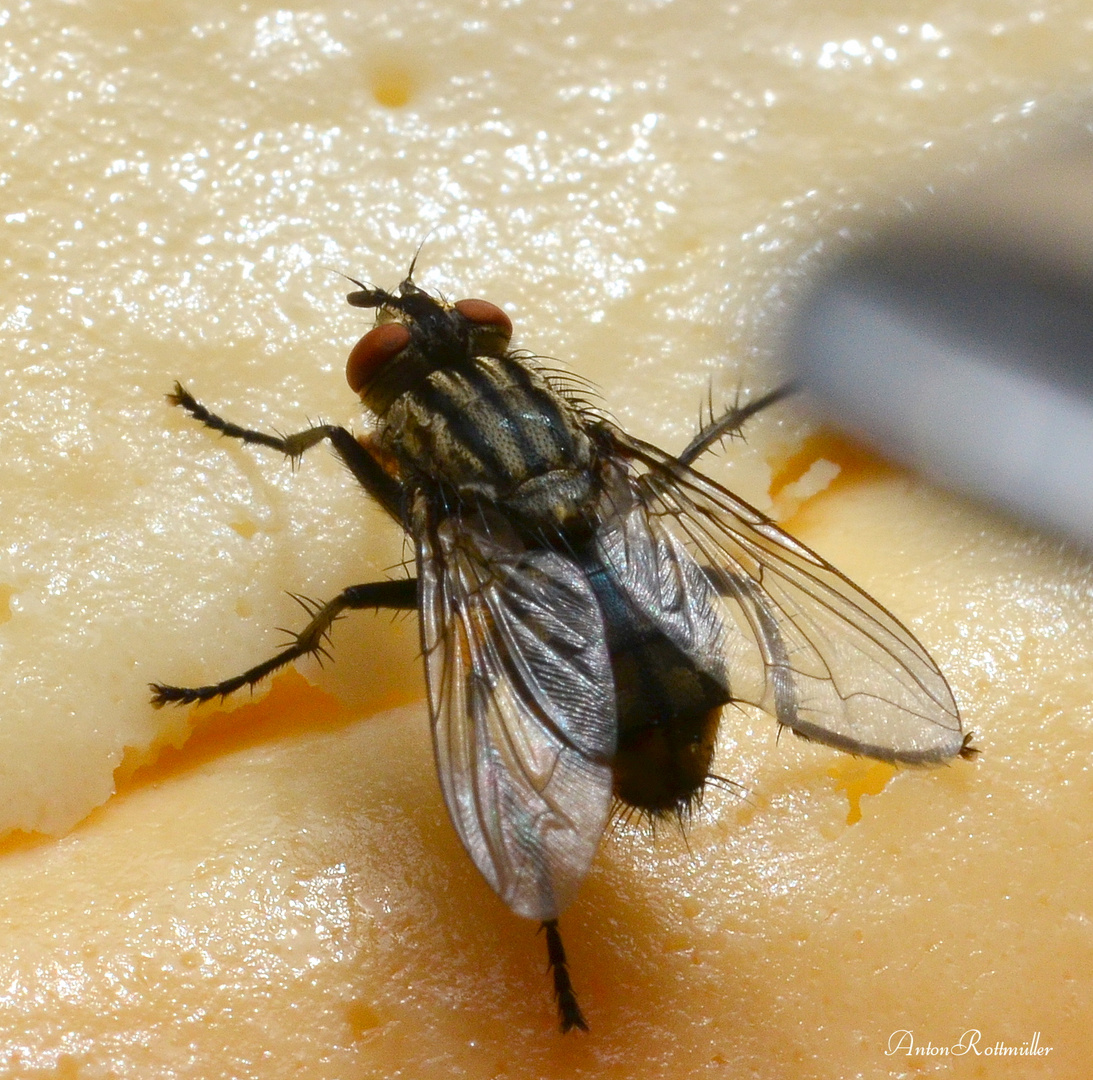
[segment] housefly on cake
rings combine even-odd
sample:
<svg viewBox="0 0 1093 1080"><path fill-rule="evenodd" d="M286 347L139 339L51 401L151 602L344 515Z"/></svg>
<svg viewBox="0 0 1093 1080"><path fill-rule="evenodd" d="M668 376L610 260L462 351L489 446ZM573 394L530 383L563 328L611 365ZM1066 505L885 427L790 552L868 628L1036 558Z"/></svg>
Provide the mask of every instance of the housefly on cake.
<svg viewBox="0 0 1093 1080"><path fill-rule="evenodd" d="M651 816L682 815L700 798L710 770L721 712L729 704L757 705L800 736L890 762L931 763L970 753L950 687L925 649L897 618L772 521L691 467L698 458L782 391L710 421L678 457L627 434L586 400L579 381L510 346L513 325L501 308L481 299L445 303L414 285L412 268L395 294L357 282L348 303L377 311L375 325L351 350L345 375L365 408L362 434L325 423L283 438L221 420L178 384L169 400L213 430L296 458L327 440L357 480L414 541L417 577L352 585L328 603L309 606L310 622L284 651L231 679L191 689L153 683L153 704L200 702L252 686L295 658L321 651L334 620L347 608L418 610L438 777L453 825L477 868L511 910L543 925L561 1030L587 1029L572 983L557 921L587 875L614 801Z"/></svg>

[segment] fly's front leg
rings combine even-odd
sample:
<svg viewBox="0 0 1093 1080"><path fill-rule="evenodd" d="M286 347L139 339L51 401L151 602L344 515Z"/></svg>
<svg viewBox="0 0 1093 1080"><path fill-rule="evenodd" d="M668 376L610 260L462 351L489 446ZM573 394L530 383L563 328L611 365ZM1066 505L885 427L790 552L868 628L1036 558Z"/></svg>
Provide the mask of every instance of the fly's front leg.
<svg viewBox="0 0 1093 1080"><path fill-rule="evenodd" d="M324 605L296 597L311 617L309 624L294 637L292 644L268 660L234 677L212 685L190 688L151 683L153 705L158 707L170 702L185 704L223 697L245 686L253 686L266 677L301 656L322 653L331 627L343 610L367 608L413 609L417 606L416 581L408 580L370 583L350 587ZM174 392L167 397L171 403L184 409L204 425L228 437L278 450L294 461L309 449L325 439L330 441L335 451L366 490L397 520L401 520L403 493L402 485L385 471L349 431L340 426L321 424L289 436L273 435L242 427L217 416L195 399L181 384L176 382Z"/></svg>
<svg viewBox="0 0 1093 1080"><path fill-rule="evenodd" d="M176 382L174 391L166 396L170 403L184 409L206 426L228 437L235 438L247 443L262 445L278 450L294 460L300 457L306 450L328 437L331 425L317 425L295 435L285 436L272 435L245 428L223 419L209 410L192 396L180 383Z"/></svg>
<svg viewBox="0 0 1093 1080"><path fill-rule="evenodd" d="M309 449L326 439L363 487L397 520L401 521L402 486L384 470L346 428L335 425L320 424L288 436L273 435L246 428L226 420L213 413L193 397L181 384L176 382L174 391L166 396L172 404L184 409L204 425L224 435L247 443L264 446L280 451L294 462Z"/></svg>
<svg viewBox="0 0 1093 1080"><path fill-rule="evenodd" d="M252 686L295 659L308 654L325 654L324 640L329 640L329 631L344 609L381 608L411 610L417 607L416 579L406 579L363 584L349 587L332 600L321 605L300 597L293 597L313 616L307 626L295 636L293 644L266 661L236 676L215 684L191 688L178 687L155 683L150 684L153 705L158 708L168 703L183 705L224 697L245 686Z"/></svg>

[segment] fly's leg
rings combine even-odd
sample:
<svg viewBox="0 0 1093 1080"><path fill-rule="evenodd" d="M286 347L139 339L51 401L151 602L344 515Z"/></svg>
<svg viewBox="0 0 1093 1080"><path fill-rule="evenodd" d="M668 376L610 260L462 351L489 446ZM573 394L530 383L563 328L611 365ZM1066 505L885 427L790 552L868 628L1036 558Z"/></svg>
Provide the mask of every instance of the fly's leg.
<svg viewBox="0 0 1093 1080"><path fill-rule="evenodd" d="M542 921L541 927L545 931L548 957L548 965L553 977L554 993L558 1011L560 1028L563 1034L575 1028L588 1032L588 1026L579 1006L569 975L567 960L556 919Z"/></svg>
<svg viewBox="0 0 1093 1080"><path fill-rule="evenodd" d="M253 686L285 665L302 656L310 654L325 654L324 640L329 640L329 630L342 611L349 609L381 608L411 610L417 607L416 579L368 583L349 587L332 600L321 605L300 597L294 597L313 617L303 630L295 635L294 643L266 661L232 678L207 686L188 688L151 683L153 705L158 708L168 703L183 705L224 697L245 686Z"/></svg>
<svg viewBox="0 0 1093 1080"><path fill-rule="evenodd" d="M253 686L283 666L306 654L322 654L331 627L342 611L349 609L373 608L416 609L416 580L404 580L363 584L348 588L328 603L321 605L295 597L312 617L303 631L293 635L293 643L273 657L237 676L209 686L186 688L151 683L153 705L158 707L170 702L185 704L223 697L245 686ZM176 382L173 393L167 396L172 404L184 409L204 425L228 437L278 450L294 461L323 440L329 440L338 455L365 489L397 520L401 520L403 492L400 483L386 472L348 430L339 426L320 424L289 436L273 435L239 426L216 415L195 399L181 384Z"/></svg>
<svg viewBox="0 0 1093 1080"><path fill-rule="evenodd" d="M392 516L401 521L402 486L385 471L347 429L336 425L320 424L289 436L273 435L239 426L216 415L195 399L181 384L176 382L173 393L166 395L170 403L184 409L205 426L246 443L265 446L281 452L294 462L312 447L325 440L329 440L335 451L360 483Z"/></svg>
<svg viewBox="0 0 1093 1080"><path fill-rule="evenodd" d="M738 433L746 421L761 411L793 393L797 388L795 384L790 383L777 388L742 406L735 406L729 409L722 415L709 421L679 456L677 461L686 466L690 466L700 456L722 440Z"/></svg>

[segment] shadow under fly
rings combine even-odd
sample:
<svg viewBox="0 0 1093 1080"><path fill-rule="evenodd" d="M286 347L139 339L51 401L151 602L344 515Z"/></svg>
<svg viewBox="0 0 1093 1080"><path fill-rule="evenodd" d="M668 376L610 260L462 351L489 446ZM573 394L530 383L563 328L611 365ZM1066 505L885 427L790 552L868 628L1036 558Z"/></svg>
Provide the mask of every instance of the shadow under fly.
<svg viewBox="0 0 1093 1080"><path fill-rule="evenodd" d="M326 440L364 488L413 539L417 577L352 585L321 606L287 649L233 678L192 689L154 683L153 704L203 702L254 684L298 657L321 652L334 620L346 609L413 609L418 611L439 780L453 825L477 868L513 912L542 923L561 1029L587 1028L570 976L557 920L586 878L614 800L649 816L686 815L708 780L721 711L731 702L757 705L800 736L888 762L931 763L972 754L949 686L924 647L896 617L772 521L691 467L698 458L755 412L784 396L784 388L711 420L678 457L627 434L594 407L581 381L511 347L512 323L500 308L479 298L446 303L413 284L413 266L395 294L357 282L348 303L376 311L375 325L351 350L345 375L365 407L362 434L324 423L286 437L251 430L219 418L177 383L169 399L210 429L296 458Z"/></svg>

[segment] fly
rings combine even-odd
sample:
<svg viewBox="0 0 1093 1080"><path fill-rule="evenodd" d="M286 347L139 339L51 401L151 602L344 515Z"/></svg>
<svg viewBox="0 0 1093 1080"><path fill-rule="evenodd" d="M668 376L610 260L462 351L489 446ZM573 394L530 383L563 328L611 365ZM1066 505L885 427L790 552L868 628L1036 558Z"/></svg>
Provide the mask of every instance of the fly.
<svg viewBox="0 0 1093 1080"><path fill-rule="evenodd" d="M512 323L500 307L476 298L449 304L415 286L411 269L395 294L357 282L348 303L377 311L375 325L350 352L345 376L364 406L364 433L325 423L285 437L242 428L213 414L178 383L169 399L210 429L296 458L326 440L362 486L414 540L417 577L352 585L329 602L312 606L309 624L280 653L231 679L191 689L153 683L153 704L203 702L254 684L299 657L320 653L334 621L345 609L412 609L418 612L439 781L454 828L478 869L509 908L543 926L561 1030L588 1029L571 980L557 920L586 878L614 800L652 816L687 814L708 781L721 712L729 704L757 705L799 736L889 762L932 763L971 753L951 690L926 650L900 621L821 558L740 499L692 468L695 460L784 390L709 422L683 453L676 457L626 433L585 400L579 381L510 346Z"/></svg>

